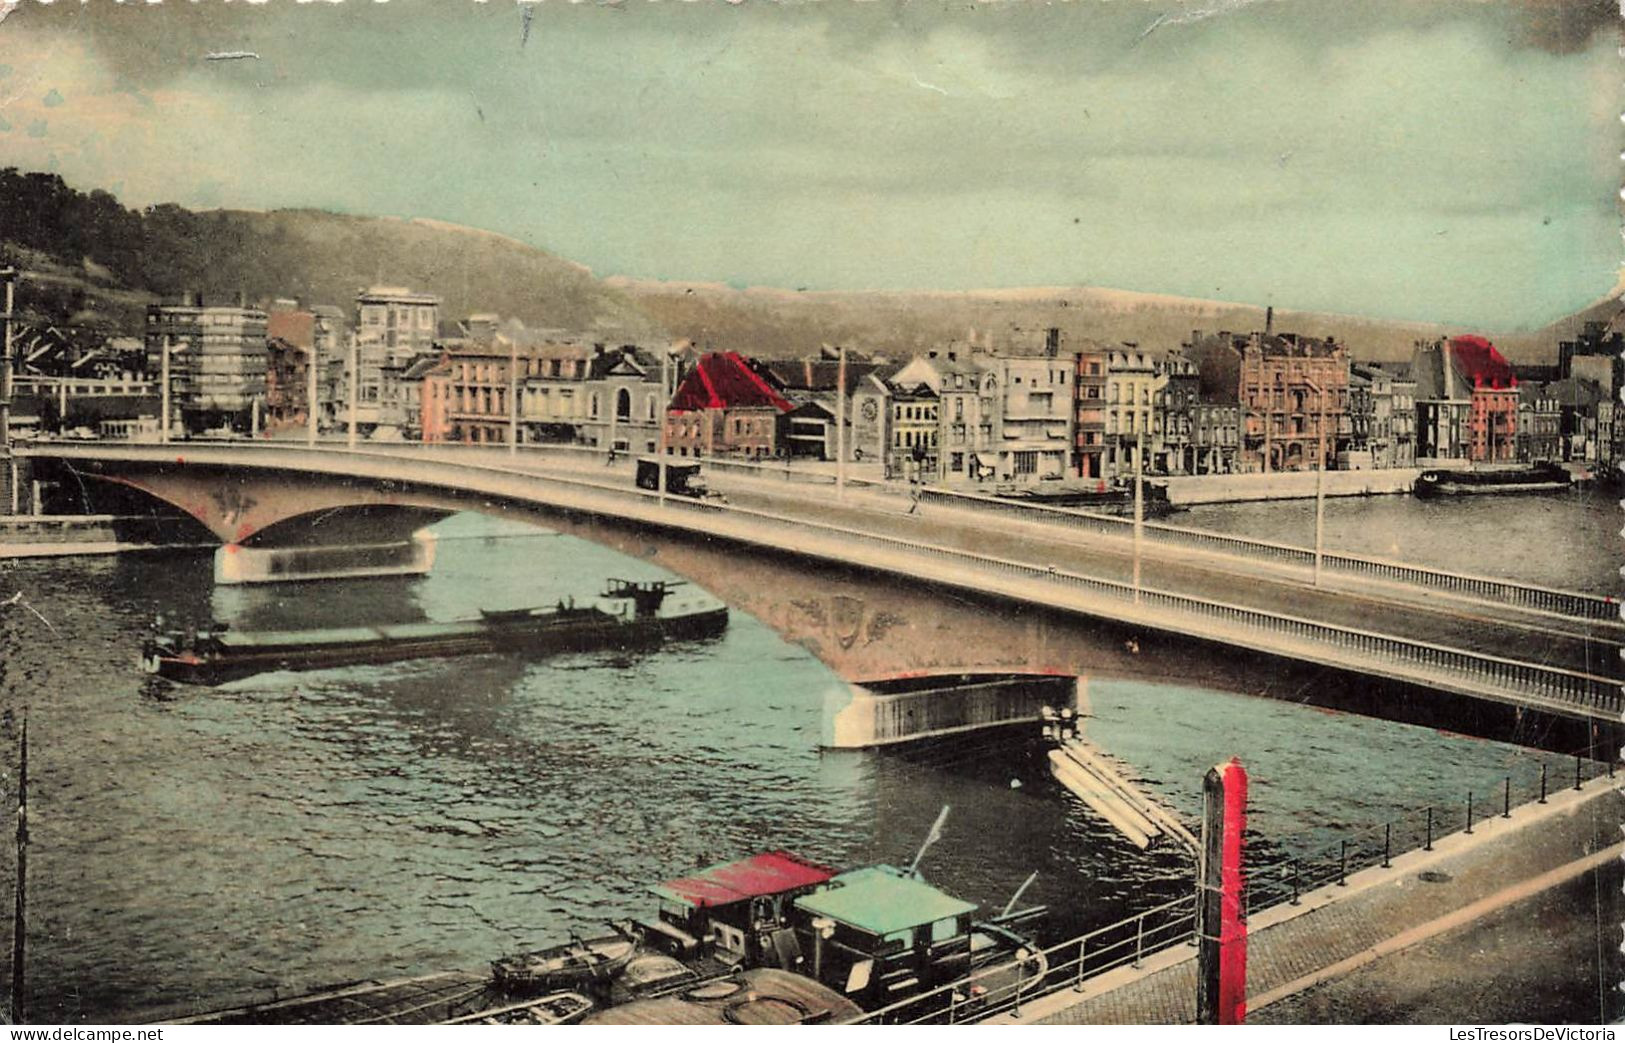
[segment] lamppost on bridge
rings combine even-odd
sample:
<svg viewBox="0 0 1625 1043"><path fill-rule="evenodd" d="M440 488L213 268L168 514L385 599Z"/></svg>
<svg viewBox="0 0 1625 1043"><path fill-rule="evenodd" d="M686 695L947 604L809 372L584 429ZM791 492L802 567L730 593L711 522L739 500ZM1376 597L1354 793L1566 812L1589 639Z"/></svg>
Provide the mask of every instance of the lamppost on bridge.
<svg viewBox="0 0 1625 1043"><path fill-rule="evenodd" d="M1327 459L1326 429L1327 423L1326 390L1313 380L1304 377L1304 383L1316 392L1319 405L1319 420L1318 425L1319 447L1317 467L1315 534L1313 583L1318 587L1321 583L1322 573L1325 490L1325 474Z"/></svg>
<svg viewBox="0 0 1625 1043"><path fill-rule="evenodd" d="M357 434L358 387L358 338L353 333L350 337L348 361L349 385L347 448L352 449L356 448Z"/></svg>
<svg viewBox="0 0 1625 1043"><path fill-rule="evenodd" d="M1133 600L1137 605L1141 599L1141 551L1143 536L1144 506L1143 499L1144 418L1136 433L1134 511L1133 546Z"/></svg>
<svg viewBox="0 0 1625 1043"><path fill-rule="evenodd" d="M838 500L844 500L845 484L847 403L846 386L847 362L847 349L844 344L839 347L839 359L837 379L838 400L836 422L836 455L837 459L836 478L836 492Z"/></svg>
<svg viewBox="0 0 1625 1043"><path fill-rule="evenodd" d="M518 408L517 389L518 385L517 366L518 359L517 338L510 338L510 362L508 375L508 451L510 455L515 454L517 449L518 425Z"/></svg>
<svg viewBox="0 0 1625 1043"><path fill-rule="evenodd" d="M658 480L658 505L663 508L666 502L667 486L668 427L671 400L676 390L672 387L671 366L677 354L683 350L681 342L668 345L662 356L661 381L662 388L659 409Z"/></svg>
<svg viewBox="0 0 1625 1043"><path fill-rule="evenodd" d="M162 338L160 369L161 396L160 407L160 444L168 444L171 439L172 417L172 379L171 375L172 361L172 337L167 333Z"/></svg>
<svg viewBox="0 0 1625 1043"><path fill-rule="evenodd" d="M318 390L317 374L319 362L319 350L314 337L313 337L307 361L307 444L314 447L318 436L317 402Z"/></svg>

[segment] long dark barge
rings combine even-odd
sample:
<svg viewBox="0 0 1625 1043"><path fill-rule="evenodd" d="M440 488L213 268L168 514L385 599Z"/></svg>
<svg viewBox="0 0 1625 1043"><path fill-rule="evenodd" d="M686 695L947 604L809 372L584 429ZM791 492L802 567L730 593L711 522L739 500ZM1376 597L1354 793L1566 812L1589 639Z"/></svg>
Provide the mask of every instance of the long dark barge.
<svg viewBox="0 0 1625 1043"><path fill-rule="evenodd" d="M698 590L676 593L686 583L663 581L641 582L613 579L596 602L581 606L562 601L553 607L481 612L478 618L450 621L285 631L237 631L220 624L204 631L171 631L154 635L143 646L141 665L145 671L185 683L215 685L269 671L323 669L328 667L496 652L514 652L537 655L576 651L625 650L671 641L716 637L726 629L729 611L722 603Z"/></svg>
<svg viewBox="0 0 1625 1043"><path fill-rule="evenodd" d="M1557 464L1543 463L1525 467L1477 470L1456 470L1434 469L1421 472L1413 488L1415 495L1425 498L1462 495L1539 493L1566 490L1572 482L1569 472Z"/></svg>

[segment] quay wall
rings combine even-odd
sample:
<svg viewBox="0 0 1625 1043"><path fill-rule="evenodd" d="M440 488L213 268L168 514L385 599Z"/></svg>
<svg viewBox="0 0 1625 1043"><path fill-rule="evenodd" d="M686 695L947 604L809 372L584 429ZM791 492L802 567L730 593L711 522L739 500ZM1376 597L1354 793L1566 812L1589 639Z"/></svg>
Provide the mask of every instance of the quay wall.
<svg viewBox="0 0 1625 1043"><path fill-rule="evenodd" d="M1224 502L1314 498L1317 494L1317 473L1312 471L1253 474L1178 476L1156 479L1166 483L1170 502L1176 505L1188 505ZM1328 470L1325 475L1325 492L1327 496L1358 496L1409 493L1420 473L1420 469Z"/></svg>
<svg viewBox="0 0 1625 1043"><path fill-rule="evenodd" d="M203 546L195 541L176 541L173 520L148 516L92 515L18 515L0 517L0 558L49 557L108 554L134 550Z"/></svg>

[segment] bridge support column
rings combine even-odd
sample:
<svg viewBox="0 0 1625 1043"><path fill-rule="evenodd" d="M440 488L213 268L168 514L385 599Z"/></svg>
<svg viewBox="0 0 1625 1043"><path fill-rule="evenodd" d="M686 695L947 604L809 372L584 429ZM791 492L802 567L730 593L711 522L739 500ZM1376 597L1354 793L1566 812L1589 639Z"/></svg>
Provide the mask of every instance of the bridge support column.
<svg viewBox="0 0 1625 1043"><path fill-rule="evenodd" d="M844 685L833 691L826 703L823 747L835 749L857 749L886 746L1013 725L1038 725L1046 707L1082 709L1086 704L1086 679L1070 676L1003 674L951 674Z"/></svg>
<svg viewBox="0 0 1625 1043"><path fill-rule="evenodd" d="M230 585L426 574L432 568L436 547L434 533L421 529L406 540L364 545L253 547L233 543L222 546L215 552L214 577L216 585Z"/></svg>

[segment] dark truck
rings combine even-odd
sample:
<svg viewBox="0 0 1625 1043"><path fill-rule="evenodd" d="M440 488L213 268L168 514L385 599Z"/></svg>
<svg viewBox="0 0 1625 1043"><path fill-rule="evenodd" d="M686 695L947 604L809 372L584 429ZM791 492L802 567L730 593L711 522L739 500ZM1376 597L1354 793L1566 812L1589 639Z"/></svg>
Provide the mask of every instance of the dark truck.
<svg viewBox="0 0 1625 1043"><path fill-rule="evenodd" d="M665 463L665 484L667 493L696 499L714 498L719 500L721 495L710 493L700 473L701 467L700 463L687 461L678 462L667 459ZM661 460L656 457L643 457L638 460L635 480L638 488L653 491L659 491Z"/></svg>

